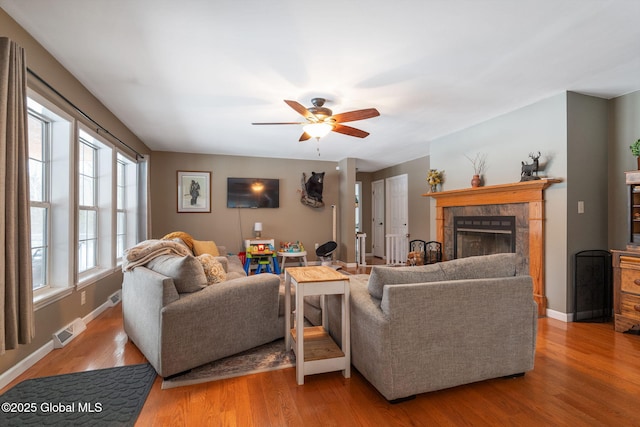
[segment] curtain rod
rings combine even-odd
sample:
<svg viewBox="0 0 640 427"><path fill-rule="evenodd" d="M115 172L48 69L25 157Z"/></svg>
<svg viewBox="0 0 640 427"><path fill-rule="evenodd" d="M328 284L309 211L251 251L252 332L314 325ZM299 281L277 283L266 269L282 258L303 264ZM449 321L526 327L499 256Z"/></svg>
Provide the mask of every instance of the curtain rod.
<svg viewBox="0 0 640 427"><path fill-rule="evenodd" d="M128 144L124 142L98 123L57 90L32 70L29 68L27 68L28 73L34 77L57 95L73 108L78 113L98 127L96 130L98 132L102 131L109 135L121 144L127 148L131 151L135 153L137 162L139 157L142 159L145 157L137 151Z"/></svg>

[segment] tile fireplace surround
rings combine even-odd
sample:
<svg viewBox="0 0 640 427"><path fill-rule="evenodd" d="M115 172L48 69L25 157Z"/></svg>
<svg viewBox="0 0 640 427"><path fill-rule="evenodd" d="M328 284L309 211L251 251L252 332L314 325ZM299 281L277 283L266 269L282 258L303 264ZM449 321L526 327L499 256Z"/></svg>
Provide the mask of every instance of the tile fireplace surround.
<svg viewBox="0 0 640 427"><path fill-rule="evenodd" d="M538 305L538 315L545 316L547 304L545 293L544 267L544 190L551 185L562 181L555 179L542 179L516 183L430 193L422 195L436 200L436 224L437 240L443 243L443 256L444 260L453 258L453 217L466 215L481 216L512 215L516 216L516 250L518 261L518 273L527 272L533 278L534 290L534 298Z"/></svg>

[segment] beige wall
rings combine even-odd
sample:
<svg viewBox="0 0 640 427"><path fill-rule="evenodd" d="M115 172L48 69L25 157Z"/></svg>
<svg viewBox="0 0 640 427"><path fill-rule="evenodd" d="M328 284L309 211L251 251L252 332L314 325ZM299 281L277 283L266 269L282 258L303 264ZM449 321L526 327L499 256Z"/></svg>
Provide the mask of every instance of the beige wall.
<svg viewBox="0 0 640 427"><path fill-rule="evenodd" d="M152 237L159 238L172 231L185 231L200 240L214 240L217 244L226 246L227 250L234 253L241 251L243 238L254 236L252 229L255 222L263 222L263 237L274 238L277 246L282 241L301 241L309 253L309 258L315 261L314 243L322 244L332 239L332 216L331 205L339 205L340 171L336 170L337 163L326 161L309 161L165 152L154 152L151 157L151 193ZM242 209L226 207L227 177L266 178L276 178L280 180L280 208ZM177 213L177 184L176 176L178 171L210 171L212 175L212 204L211 213ZM300 203L302 172L309 177L312 171L325 173L323 199L325 206L321 208L313 208Z"/></svg>
<svg viewBox="0 0 640 427"><path fill-rule="evenodd" d="M150 150L123 124L38 43L0 8L0 26L3 36L7 36L24 48L26 52L27 66L91 117L119 138L144 155ZM43 307L35 312L35 324L36 336L30 345L24 345L15 350L8 351L0 357L0 373L4 372L29 355L51 341L52 334L79 317L83 318L107 301L107 297L121 288L122 274L118 270L82 290L86 292L86 304L80 305L80 292L74 290L69 296ZM74 111L49 90L28 75L28 85L69 112Z"/></svg>

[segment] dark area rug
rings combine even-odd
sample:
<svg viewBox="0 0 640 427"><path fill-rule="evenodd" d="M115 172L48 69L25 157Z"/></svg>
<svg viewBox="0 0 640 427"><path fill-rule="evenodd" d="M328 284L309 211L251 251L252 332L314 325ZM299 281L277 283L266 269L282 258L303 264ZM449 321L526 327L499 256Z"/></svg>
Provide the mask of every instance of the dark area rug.
<svg viewBox="0 0 640 427"><path fill-rule="evenodd" d="M164 379L161 389L167 389L177 387L197 384L229 378L287 368L295 366L295 356L293 351L285 351L284 339L280 339L238 354L209 363L193 369L183 374Z"/></svg>
<svg viewBox="0 0 640 427"><path fill-rule="evenodd" d="M25 380L4 393L0 398L0 426L69 426L73 425L96 426L133 426L140 412L157 375L151 364L139 364Z"/></svg>

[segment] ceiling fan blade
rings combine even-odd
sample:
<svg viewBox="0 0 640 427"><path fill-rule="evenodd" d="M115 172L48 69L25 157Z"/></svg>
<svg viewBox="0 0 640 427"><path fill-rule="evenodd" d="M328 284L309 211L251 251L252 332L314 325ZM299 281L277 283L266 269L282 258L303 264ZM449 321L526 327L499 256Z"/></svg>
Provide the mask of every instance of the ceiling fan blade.
<svg viewBox="0 0 640 427"><path fill-rule="evenodd" d="M300 142L308 140L312 137L311 136L305 132L303 132L299 140Z"/></svg>
<svg viewBox="0 0 640 427"><path fill-rule="evenodd" d="M255 122L250 124L255 125L296 125L309 124L306 122L267 122L255 123Z"/></svg>
<svg viewBox="0 0 640 427"><path fill-rule="evenodd" d="M286 103L293 109L304 117L313 121L313 122L317 122L320 121L317 117L306 108L302 105L296 101L288 100L284 100L285 104Z"/></svg>
<svg viewBox="0 0 640 427"><path fill-rule="evenodd" d="M357 110L354 111L336 114L330 117L338 123L354 121L366 119L379 116L381 114L374 108L367 109Z"/></svg>
<svg viewBox="0 0 640 427"><path fill-rule="evenodd" d="M339 124L337 124L337 123L333 125L333 131L347 135L362 138L368 137L369 133L352 127Z"/></svg>

